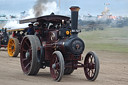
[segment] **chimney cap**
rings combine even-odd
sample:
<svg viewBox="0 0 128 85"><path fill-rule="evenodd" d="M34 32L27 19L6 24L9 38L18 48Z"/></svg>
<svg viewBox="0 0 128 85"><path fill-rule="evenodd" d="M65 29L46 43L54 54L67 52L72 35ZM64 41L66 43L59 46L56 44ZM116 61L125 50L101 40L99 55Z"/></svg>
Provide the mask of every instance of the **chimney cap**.
<svg viewBox="0 0 128 85"><path fill-rule="evenodd" d="M76 6L73 6L69 8L71 9L69 10L74 11L79 11L80 7Z"/></svg>

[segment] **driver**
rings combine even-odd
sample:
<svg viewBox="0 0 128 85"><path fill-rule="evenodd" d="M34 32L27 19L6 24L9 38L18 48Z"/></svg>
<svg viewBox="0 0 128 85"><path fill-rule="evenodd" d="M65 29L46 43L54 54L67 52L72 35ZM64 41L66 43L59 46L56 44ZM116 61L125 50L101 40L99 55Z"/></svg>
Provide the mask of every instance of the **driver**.
<svg viewBox="0 0 128 85"><path fill-rule="evenodd" d="M35 31L33 25L34 24L30 24L28 25L29 27L27 30L27 35L34 35Z"/></svg>

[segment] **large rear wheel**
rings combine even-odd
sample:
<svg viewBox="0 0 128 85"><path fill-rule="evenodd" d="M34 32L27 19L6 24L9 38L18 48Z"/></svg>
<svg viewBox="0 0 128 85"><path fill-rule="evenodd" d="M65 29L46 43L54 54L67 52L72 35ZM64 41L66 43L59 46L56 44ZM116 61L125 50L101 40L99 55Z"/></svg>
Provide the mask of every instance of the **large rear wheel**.
<svg viewBox="0 0 128 85"><path fill-rule="evenodd" d="M24 37L21 44L21 48L20 59L22 69L25 74L30 75L36 75L38 72L40 68L40 57L38 55L38 48L40 48L41 47L40 40L38 39L39 38L33 35L28 35Z"/></svg>
<svg viewBox="0 0 128 85"><path fill-rule="evenodd" d="M12 57L17 57L19 53L19 48L20 50L19 45L19 40L16 38L10 38L8 44L7 48L8 52L8 55Z"/></svg>
<svg viewBox="0 0 128 85"><path fill-rule="evenodd" d="M64 73L64 61L62 53L60 51L57 51L53 52L53 54L50 64L51 62L50 67L50 72L53 79L58 82L60 81Z"/></svg>
<svg viewBox="0 0 128 85"><path fill-rule="evenodd" d="M85 75L87 79L93 81L97 78L99 71L100 66L99 65L99 60L95 53L93 52L88 52L85 58L84 63L85 67L84 68Z"/></svg>

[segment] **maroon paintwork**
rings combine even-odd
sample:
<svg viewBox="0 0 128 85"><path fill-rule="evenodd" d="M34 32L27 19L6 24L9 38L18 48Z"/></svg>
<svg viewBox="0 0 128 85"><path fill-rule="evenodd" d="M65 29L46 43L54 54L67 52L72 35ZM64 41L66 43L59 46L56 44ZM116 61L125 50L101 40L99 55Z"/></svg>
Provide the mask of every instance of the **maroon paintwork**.
<svg viewBox="0 0 128 85"><path fill-rule="evenodd" d="M78 13L79 7L73 7L71 8L72 14L72 24L70 18L65 16L50 14L52 15L43 16L36 18L28 19L24 20L20 20L20 22L21 24L30 22L34 24L35 22L39 22L38 23L35 27L36 36L39 38L41 46L37 48L39 49L37 51L38 53L38 57L42 60L40 60L42 67L42 68L49 67L53 78L55 79L57 78L59 74L56 74L59 69L60 71L60 68L58 64L60 62L57 56L52 55L55 51L59 51L63 55L64 63L65 63L63 68L71 68L71 70L75 70L75 69L83 67L86 74L85 74L89 80L95 80L98 74L99 70L99 67L96 74L94 77L90 75L90 70L92 71L96 69L96 65L95 61L92 61L92 55L93 57L97 56L92 53L94 52L92 52L89 54L84 62L84 64L80 62L82 58L81 53L82 55L85 45L84 47L84 43L80 38L79 39L77 35L79 32L78 28L77 30L78 18ZM23 53L21 55L21 63L23 71L25 72L29 71L28 70L24 68L28 66L29 70L30 69L30 65L28 65L31 61L31 55L30 57L30 59L24 63L24 56L26 56L28 51L31 51L29 52L29 56L30 55L32 54L31 47L32 47L29 42L30 42L26 37L26 42L25 39L21 41L24 42L21 47L25 47L25 44L28 48L27 50L23 49L21 49ZM67 32L68 30L71 34L67 36L68 35L60 35ZM50 28L50 26L51 22L54 27ZM57 26L59 23L60 27L58 29ZM95 72L92 72L92 75L95 75ZM88 61L91 59L91 62ZM53 68L51 67L55 67L55 69ZM99 64L100 63L96 64L99 65ZM72 53L75 52L77 53ZM62 31L61 29L62 27ZM58 81L60 81L59 79ZM30 50L29 49L30 47ZM57 66L54 66L55 65Z"/></svg>

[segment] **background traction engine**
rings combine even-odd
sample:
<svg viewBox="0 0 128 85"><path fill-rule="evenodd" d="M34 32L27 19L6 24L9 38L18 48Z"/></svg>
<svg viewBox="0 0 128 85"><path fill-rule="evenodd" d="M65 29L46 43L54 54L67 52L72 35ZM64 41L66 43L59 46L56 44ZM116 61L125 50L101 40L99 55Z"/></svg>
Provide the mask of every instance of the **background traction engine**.
<svg viewBox="0 0 128 85"><path fill-rule="evenodd" d="M7 48L8 52L8 55L11 57L17 57L20 52L20 44L22 39L25 35L24 34L26 28L21 28L17 29L12 29L7 31L12 32L12 36L10 38L8 42L8 46L7 44L8 50Z"/></svg>
<svg viewBox="0 0 128 85"><path fill-rule="evenodd" d="M81 56L84 50L85 46L83 40L78 37L78 33L81 31L77 29L78 21L78 12L80 8L74 6L70 8L71 10L71 26L66 24L67 23L63 24L66 26L63 26L62 21L69 22L70 20L70 18L65 16L57 15L51 14L53 15L44 16L36 18L25 20L21 20L20 23L26 23L31 21L32 23L37 22L40 24L37 26L38 30L39 30L37 34L33 35L28 35L23 38L21 43L20 60L22 69L25 74L30 75L36 75L38 72L40 68L42 68L49 67L52 78L56 81L60 81L61 80L63 75L69 75L75 70L78 68L84 68L84 72L87 79L93 81L97 78L99 71L99 62L98 58L94 52L88 52L86 56L85 55L84 63L78 62L81 61ZM61 24L60 28L54 28L54 26L57 25L57 24ZM50 24L48 23L52 23L54 25L53 28L50 28L49 26Z"/></svg>
<svg viewBox="0 0 128 85"><path fill-rule="evenodd" d="M6 28L4 29L3 27L2 30L0 28L0 48L2 48L2 47L6 48L8 43L9 37L9 35L7 33Z"/></svg>

